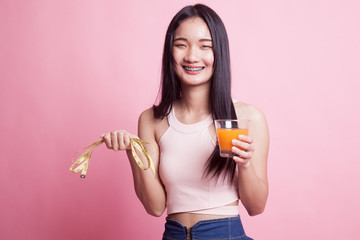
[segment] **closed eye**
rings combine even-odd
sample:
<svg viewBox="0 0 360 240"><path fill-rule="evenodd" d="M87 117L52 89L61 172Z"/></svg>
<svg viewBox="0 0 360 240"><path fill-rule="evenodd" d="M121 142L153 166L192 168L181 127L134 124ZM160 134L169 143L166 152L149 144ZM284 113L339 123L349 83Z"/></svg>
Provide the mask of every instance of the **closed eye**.
<svg viewBox="0 0 360 240"><path fill-rule="evenodd" d="M174 44L175 47L186 47L186 45L184 44Z"/></svg>

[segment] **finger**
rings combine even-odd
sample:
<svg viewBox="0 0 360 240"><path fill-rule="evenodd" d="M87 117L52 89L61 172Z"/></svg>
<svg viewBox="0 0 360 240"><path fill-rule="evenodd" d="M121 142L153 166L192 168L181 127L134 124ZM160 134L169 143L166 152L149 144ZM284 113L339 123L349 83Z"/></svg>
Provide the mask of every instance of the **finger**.
<svg viewBox="0 0 360 240"><path fill-rule="evenodd" d="M130 145L130 136L127 134L125 134L124 137L124 142L126 149L128 149Z"/></svg>
<svg viewBox="0 0 360 240"><path fill-rule="evenodd" d="M233 159L237 165L241 167L248 166L250 164L250 160L248 159L243 159L236 156L234 156Z"/></svg>
<svg viewBox="0 0 360 240"><path fill-rule="evenodd" d="M106 145L108 149L111 149L112 147L111 141L110 132L107 133L106 132L103 138Z"/></svg>
<svg viewBox="0 0 360 240"><path fill-rule="evenodd" d="M106 133L104 133L100 135L100 138L104 138L104 137Z"/></svg>
<svg viewBox="0 0 360 240"><path fill-rule="evenodd" d="M250 159L252 156L252 152L247 152L236 147L232 147L232 152L238 155L238 157L245 159Z"/></svg>
<svg viewBox="0 0 360 240"><path fill-rule="evenodd" d="M130 140L128 136L128 133L126 132L121 131L119 134L119 146L120 150L127 150L129 145L130 145Z"/></svg>
<svg viewBox="0 0 360 240"><path fill-rule="evenodd" d="M119 146L120 150L125 150L126 148L124 142L124 132L119 132Z"/></svg>
<svg viewBox="0 0 360 240"><path fill-rule="evenodd" d="M247 150L248 151L254 152L255 150L254 146L252 145L254 144L250 144Z"/></svg>
<svg viewBox="0 0 360 240"><path fill-rule="evenodd" d="M239 140L233 139L232 142L233 145L241 149L241 150L250 151L251 147L251 145L250 144Z"/></svg>
<svg viewBox="0 0 360 240"><path fill-rule="evenodd" d="M110 133L112 134L111 135L112 149L116 151L118 151L119 150L118 137L117 138L118 132L114 131Z"/></svg>
<svg viewBox="0 0 360 240"><path fill-rule="evenodd" d="M253 142L252 138L248 137L250 136L242 135L238 135L238 139L241 141L246 142L251 144Z"/></svg>

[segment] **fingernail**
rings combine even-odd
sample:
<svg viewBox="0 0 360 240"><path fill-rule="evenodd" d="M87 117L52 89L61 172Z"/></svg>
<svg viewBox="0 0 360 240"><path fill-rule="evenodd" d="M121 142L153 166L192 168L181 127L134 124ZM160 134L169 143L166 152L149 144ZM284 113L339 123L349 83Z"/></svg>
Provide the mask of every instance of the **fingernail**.
<svg viewBox="0 0 360 240"><path fill-rule="evenodd" d="M234 139L232 140L232 144L236 145L234 144L236 144L236 140Z"/></svg>

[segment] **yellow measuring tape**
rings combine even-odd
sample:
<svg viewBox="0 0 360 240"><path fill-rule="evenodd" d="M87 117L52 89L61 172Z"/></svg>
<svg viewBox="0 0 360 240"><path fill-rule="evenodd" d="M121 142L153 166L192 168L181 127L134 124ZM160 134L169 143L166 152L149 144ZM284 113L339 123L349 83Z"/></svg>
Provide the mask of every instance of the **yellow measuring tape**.
<svg viewBox="0 0 360 240"><path fill-rule="evenodd" d="M153 162L144 145L145 144L150 144L137 138L130 138L130 140L132 155L134 158L138 166L143 170L145 170L151 168L155 176L155 168ZM80 155L73 163L70 168L70 171L76 173L80 171L81 171L81 175L80 176L81 178L85 178L87 171L89 163L89 161L95 148L100 145L105 141L101 140L96 142L95 142L87 147L84 148L85 152ZM146 168L137 154L136 151L137 150L142 153L142 155L146 157L148 164Z"/></svg>

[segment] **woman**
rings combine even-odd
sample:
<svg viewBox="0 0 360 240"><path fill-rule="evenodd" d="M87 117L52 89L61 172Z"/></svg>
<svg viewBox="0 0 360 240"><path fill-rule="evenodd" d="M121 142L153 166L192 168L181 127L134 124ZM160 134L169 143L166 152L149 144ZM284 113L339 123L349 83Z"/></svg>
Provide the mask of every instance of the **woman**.
<svg viewBox="0 0 360 240"><path fill-rule="evenodd" d="M162 67L162 82L161 101L158 105L146 110L140 115L138 124L138 138L150 143L147 148L153 160L156 171L156 179L151 171L143 171L136 164L131 154L130 137L137 137L123 130L112 131L102 135L108 148L116 151L126 150L131 165L136 193L148 213L154 216L161 216L167 207L167 215L163 239L229 239L250 239L245 235L238 212L239 199L251 216L259 214L264 211L268 193L267 168L267 160L269 140L266 120L262 112L254 106L231 100L229 50L226 30L219 16L207 6L198 4L185 7L174 16L167 30L164 47ZM237 155L232 158L220 158L219 148L216 144L216 133L213 120L245 118L251 121L249 136L239 135L238 139L234 139L232 151Z"/></svg>

